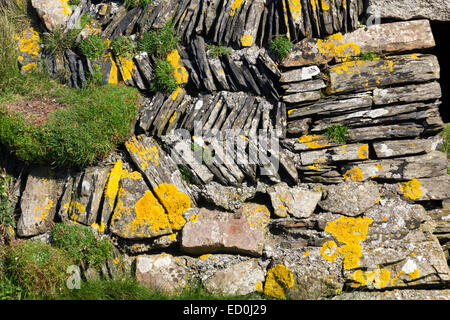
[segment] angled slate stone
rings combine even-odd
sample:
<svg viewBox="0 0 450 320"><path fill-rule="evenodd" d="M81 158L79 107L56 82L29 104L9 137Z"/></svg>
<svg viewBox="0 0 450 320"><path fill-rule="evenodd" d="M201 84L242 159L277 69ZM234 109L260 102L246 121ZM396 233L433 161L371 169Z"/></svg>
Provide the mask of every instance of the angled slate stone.
<svg viewBox="0 0 450 320"><path fill-rule="evenodd" d="M416 85L411 85L403 87L376 89L373 91L374 105L381 105L394 103L422 101L436 99L441 98L442 95L440 83L436 82L427 83Z"/></svg>

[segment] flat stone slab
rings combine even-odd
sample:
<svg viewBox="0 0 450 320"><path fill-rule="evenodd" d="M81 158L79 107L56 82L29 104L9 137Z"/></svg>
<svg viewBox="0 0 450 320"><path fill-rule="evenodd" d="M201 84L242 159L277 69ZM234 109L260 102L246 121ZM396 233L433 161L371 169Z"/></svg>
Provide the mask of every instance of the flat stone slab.
<svg viewBox="0 0 450 320"><path fill-rule="evenodd" d="M439 21L450 21L450 3L445 0L430 0L426 1L416 0L369 0L368 4L372 9L372 14L377 14L380 18L385 19L410 20L413 19L422 18Z"/></svg>
<svg viewBox="0 0 450 320"><path fill-rule="evenodd" d="M217 252L240 254L255 256L260 256L263 250L265 235L265 229L270 217L270 213L264 205L248 204L235 213L229 213L217 211L212 211L204 208L200 209L198 214L191 217L182 230L181 239L181 250L188 253L198 255Z"/></svg>

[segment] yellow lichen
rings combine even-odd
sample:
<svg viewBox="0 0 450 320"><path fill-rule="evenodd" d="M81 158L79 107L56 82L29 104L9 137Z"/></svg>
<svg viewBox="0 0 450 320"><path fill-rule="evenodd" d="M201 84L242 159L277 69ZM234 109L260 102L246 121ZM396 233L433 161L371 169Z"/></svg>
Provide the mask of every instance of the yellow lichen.
<svg viewBox="0 0 450 320"><path fill-rule="evenodd" d="M369 155L368 144L363 144L365 145L361 145L358 150L358 157L363 160L368 159L369 157Z"/></svg>
<svg viewBox="0 0 450 320"><path fill-rule="evenodd" d="M290 10L292 17L294 21L301 17L302 13L302 9L301 0L288 0L288 6Z"/></svg>
<svg viewBox="0 0 450 320"><path fill-rule="evenodd" d="M229 14L230 16L234 16L237 10L241 5L243 1L244 0L234 0L232 4L231 5L231 9Z"/></svg>
<svg viewBox="0 0 450 320"><path fill-rule="evenodd" d="M355 167L355 168L348 170L345 174L344 172L343 178L347 181L362 181L364 178L362 172L360 168Z"/></svg>
<svg viewBox="0 0 450 320"><path fill-rule="evenodd" d="M17 42L18 48L20 52L25 53L35 58L39 57L40 47L40 42L41 42L40 38L39 33L35 31L31 26L30 28L15 36L14 38ZM23 56L22 59L23 61Z"/></svg>
<svg viewBox="0 0 450 320"><path fill-rule="evenodd" d="M175 49L168 54L167 59L173 67L174 69L174 76L176 80L177 84L184 84L188 82L189 76L188 72L187 71L180 63L180 56L177 50Z"/></svg>
<svg viewBox="0 0 450 320"><path fill-rule="evenodd" d="M262 282L258 281L255 285L255 290L259 292L262 292L263 290Z"/></svg>
<svg viewBox="0 0 450 320"><path fill-rule="evenodd" d="M182 88L180 87L178 87L171 95L172 100L175 101L176 99L182 91Z"/></svg>
<svg viewBox="0 0 450 320"><path fill-rule="evenodd" d="M356 218L343 216L338 219L327 223L326 226L325 231L332 234L340 242L345 244L337 249L337 252L343 256L343 265L345 270L357 268L359 265L359 260L362 255L362 251L360 242L364 240L367 236L369 226L374 221L368 217L360 217ZM324 247L321 248L325 251ZM328 243L328 241L324 246Z"/></svg>
<svg viewBox="0 0 450 320"><path fill-rule="evenodd" d="M141 166L142 170L146 170L151 163L154 167L159 165L159 151L156 146L154 146L148 149L144 146L142 142L140 137L133 137L125 143L128 150L138 158Z"/></svg>
<svg viewBox="0 0 450 320"><path fill-rule="evenodd" d="M254 210L252 207L246 206L244 204L243 210L247 213L248 219L248 221L251 227L257 228L259 229L263 229L267 226L270 221L270 212L267 208L266 206L258 204Z"/></svg>
<svg viewBox="0 0 450 320"><path fill-rule="evenodd" d="M100 225L97 223L93 223L91 226L91 227L96 229L100 232L103 233L105 231L105 227L106 228L104 223L102 222L101 221Z"/></svg>
<svg viewBox="0 0 450 320"><path fill-rule="evenodd" d="M244 33L240 40L242 46L247 47L247 46L251 46L253 40L252 39L251 35L247 33Z"/></svg>
<svg viewBox="0 0 450 320"><path fill-rule="evenodd" d="M110 51L108 54L104 55L104 63L106 63L108 62L108 60L111 65L108 78L108 84L117 84L118 82L118 70L117 65L112 56L112 54Z"/></svg>
<svg viewBox="0 0 450 320"><path fill-rule="evenodd" d="M355 287L356 286L372 286L376 289L380 289L385 288L389 284L390 278L390 271L384 268L380 268L375 270L367 271L358 270L353 273L353 279L356 283Z"/></svg>
<svg viewBox="0 0 450 320"><path fill-rule="evenodd" d="M136 217L131 224L131 230L136 231L143 227L146 227L150 230L155 232L169 228L169 220L166 214L164 209L152 193L151 191L147 191L142 198L138 200L135 206Z"/></svg>
<svg viewBox="0 0 450 320"><path fill-rule="evenodd" d="M291 271L287 267L283 265L278 264L271 268L267 273L264 289L264 294L270 297L278 299L286 299L286 294L289 289L294 285L294 277Z"/></svg>
<svg viewBox="0 0 450 320"><path fill-rule="evenodd" d="M333 262L335 261L338 256L338 252L337 250L338 248L335 242L333 241L326 241L328 242L324 243L320 250L320 252L323 258L328 261Z"/></svg>
<svg viewBox="0 0 450 320"><path fill-rule="evenodd" d="M196 222L198 219L198 215L195 214L190 217L190 222Z"/></svg>
<svg viewBox="0 0 450 320"><path fill-rule="evenodd" d="M122 168L122 161L120 160L115 163L113 168L108 175L104 193L105 197L110 208L114 208L114 202L116 198L119 188L119 184L122 174L123 169Z"/></svg>
<svg viewBox="0 0 450 320"><path fill-rule="evenodd" d="M63 14L66 15L70 15L72 14L72 10L69 5L69 0L59 0L59 1L61 5L63 10L62 11Z"/></svg>
<svg viewBox="0 0 450 320"><path fill-rule="evenodd" d="M80 215L84 214L86 212L86 208L80 203L75 201L73 201L69 203L64 205L64 211L68 213L69 218L73 221L77 221L78 220Z"/></svg>
<svg viewBox="0 0 450 320"><path fill-rule="evenodd" d="M420 277L419 276L420 274L419 269L416 269L414 272L406 273L410 276L411 280L414 280Z"/></svg>
<svg viewBox="0 0 450 320"><path fill-rule="evenodd" d="M170 225L173 230L179 230L183 227L186 222L182 214L188 209L189 209L191 204L189 196L182 192L179 192L177 186L170 184L163 183L154 188L154 191L164 207L166 208Z"/></svg>
<svg viewBox="0 0 450 320"><path fill-rule="evenodd" d="M304 135L298 139L299 142L307 144L307 145L310 149L314 149L323 148L331 146L331 144L326 143L322 143L326 138L323 136L313 134L315 135Z"/></svg>
<svg viewBox="0 0 450 320"><path fill-rule="evenodd" d="M48 218L48 216L49 212L53 206L54 201L47 199L46 204L42 207L35 207L34 210L36 212L35 217L39 224L40 223Z"/></svg>
<svg viewBox="0 0 450 320"><path fill-rule="evenodd" d="M119 57L121 56L117 57L118 61L118 63L122 76L123 80L129 80L132 78L134 71L134 64L132 58L133 57Z"/></svg>
<svg viewBox="0 0 450 320"><path fill-rule="evenodd" d="M420 188L421 184L420 183L417 179L413 179L411 180L406 182L398 183L398 187L405 197L410 199L415 200L421 197L422 195L422 191Z"/></svg>
<svg viewBox="0 0 450 320"><path fill-rule="evenodd" d="M199 255L199 259L205 260L209 258L211 255L212 254L205 254L200 256Z"/></svg>

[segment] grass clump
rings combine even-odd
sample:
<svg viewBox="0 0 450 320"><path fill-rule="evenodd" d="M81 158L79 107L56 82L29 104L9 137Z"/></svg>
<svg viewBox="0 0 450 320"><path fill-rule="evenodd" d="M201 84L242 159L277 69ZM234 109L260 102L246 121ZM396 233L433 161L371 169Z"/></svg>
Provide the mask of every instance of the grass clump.
<svg viewBox="0 0 450 320"><path fill-rule="evenodd" d="M138 50L142 52L147 52L154 56L155 58L160 59L165 58L168 54L170 52L175 49L177 45L179 40L171 20L169 20L164 27L156 31L155 30L149 31L144 32L142 36L138 41Z"/></svg>
<svg viewBox="0 0 450 320"><path fill-rule="evenodd" d="M68 255L63 251L41 242L26 241L11 245L5 254L5 275L10 283L6 286L15 293L18 291L30 297L46 297L51 296L65 287L65 282L67 277L66 273L67 267L71 265L72 261Z"/></svg>
<svg viewBox="0 0 450 320"><path fill-rule="evenodd" d="M144 7L151 3L153 1L151 0L125 0L124 3L127 8L132 7L134 7L139 6Z"/></svg>
<svg viewBox="0 0 450 320"><path fill-rule="evenodd" d="M69 5L78 6L80 4L81 0L69 0Z"/></svg>
<svg viewBox="0 0 450 320"><path fill-rule="evenodd" d="M291 50L293 46L292 42L285 36L283 35L279 35L273 39L270 44L270 50L279 60L286 58Z"/></svg>
<svg viewBox="0 0 450 320"><path fill-rule="evenodd" d="M219 44L219 45L208 44L207 49L208 49L210 54L214 57L217 57L223 55L227 55L231 53L232 52L231 48L225 47Z"/></svg>
<svg viewBox="0 0 450 320"><path fill-rule="evenodd" d="M443 138L442 152L446 153L447 154L447 158L450 159L450 123L446 123L444 129L440 134ZM448 165L447 174L450 174L450 164Z"/></svg>
<svg viewBox="0 0 450 320"><path fill-rule="evenodd" d="M83 55L92 60L97 60L101 58L108 46L107 42L101 37L97 35L93 34L92 34L87 37L86 38L81 40L79 44L79 48Z"/></svg>
<svg viewBox="0 0 450 320"><path fill-rule="evenodd" d="M177 89L178 85L176 80L174 76L174 68L170 62L166 60L161 59L156 61L153 75L154 77L152 84L152 91L161 91L165 92L170 93Z"/></svg>
<svg viewBox="0 0 450 320"><path fill-rule="evenodd" d="M11 227L15 227L15 222L13 212L9 202L9 184L11 179L12 178L0 170L0 233L4 228Z"/></svg>
<svg viewBox="0 0 450 320"><path fill-rule="evenodd" d="M357 56L358 60L373 60L377 58L379 58L379 54L375 52L365 52L367 53L362 53Z"/></svg>
<svg viewBox="0 0 450 320"><path fill-rule="evenodd" d="M90 23L91 19L91 16L90 15L85 13L86 14L83 14L80 18L80 27L83 28Z"/></svg>
<svg viewBox="0 0 450 320"><path fill-rule="evenodd" d="M96 240L94 233L90 228L79 225L70 225L62 223L58 223L52 228L51 233L54 246L67 252L70 257L78 264L85 262L92 266L97 267L108 259L112 257L113 251L113 244L107 239Z"/></svg>
<svg viewBox="0 0 450 320"><path fill-rule="evenodd" d="M329 138L333 140L337 143L346 143L347 135L348 131L348 127L344 125L333 125L326 128L325 135Z"/></svg>
<svg viewBox="0 0 450 320"><path fill-rule="evenodd" d="M3 96L5 100L25 100L38 97L44 97L68 107L55 110L48 115L48 120L41 124L35 125L21 114L8 112L8 107L2 106L2 96L0 93L0 143L4 145L21 160L30 163L49 164L55 167L83 167L103 158L115 149L116 145L123 142L129 135L131 122L137 114L138 93L136 89L122 85L89 86L84 89L71 89L39 74L34 74L23 78L16 82L16 87L11 87L8 93Z"/></svg>
<svg viewBox="0 0 450 320"><path fill-rule="evenodd" d="M43 38L43 42L45 50L50 54L55 55L59 57L62 57L65 51L65 50L74 48L75 43L76 39L81 29L74 29L70 30L66 33L62 27L58 27L53 30L53 32L44 34Z"/></svg>
<svg viewBox="0 0 450 320"><path fill-rule="evenodd" d="M112 41L111 45L113 52L116 56L125 57L134 54L136 50L136 43L132 41L129 37L121 36Z"/></svg>

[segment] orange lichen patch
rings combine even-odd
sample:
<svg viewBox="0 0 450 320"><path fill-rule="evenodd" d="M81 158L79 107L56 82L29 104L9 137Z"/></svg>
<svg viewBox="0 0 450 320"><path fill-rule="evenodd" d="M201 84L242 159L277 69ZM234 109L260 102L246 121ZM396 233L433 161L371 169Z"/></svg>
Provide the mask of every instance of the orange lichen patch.
<svg viewBox="0 0 450 320"><path fill-rule="evenodd" d="M183 216L184 212L189 209L191 204L189 196L182 192L179 192L177 186L170 184L163 183L154 188L155 193L167 211L168 217L170 223L170 227L174 230L179 230L185 225L186 221Z"/></svg>
<svg viewBox="0 0 450 320"><path fill-rule="evenodd" d="M48 217L49 212L53 206L53 201L48 199L46 203L43 207L35 207L34 210L35 213L35 217L38 222L39 223L46 220Z"/></svg>
<svg viewBox="0 0 450 320"><path fill-rule="evenodd" d="M117 65L115 61L112 56L112 54L110 51L109 53L103 56L104 63L107 63L109 59L109 62L111 65L108 78L108 84L117 84L118 82L118 70Z"/></svg>
<svg viewBox="0 0 450 320"><path fill-rule="evenodd" d="M134 64L132 58L133 57L119 57L121 56L117 57L118 63L121 73L123 80L128 80L132 79L133 74L134 70Z"/></svg>
<svg viewBox="0 0 450 320"><path fill-rule="evenodd" d="M182 91L182 88L180 87L178 87L171 95L172 100L175 101L178 96Z"/></svg>
<svg viewBox="0 0 450 320"><path fill-rule="evenodd" d="M247 213L249 225L255 228L262 229L263 229L267 226L270 221L270 212L266 206L258 204L256 208L257 209L252 210L248 207L244 207L243 210L246 214Z"/></svg>
<svg viewBox="0 0 450 320"><path fill-rule="evenodd" d="M304 135L298 139L299 142L307 144L307 146L311 149L316 149L323 148L331 146L331 144L327 143L323 143L326 139L325 137L321 135L317 135L313 134L314 135Z"/></svg>
<svg viewBox="0 0 450 320"><path fill-rule="evenodd" d="M159 164L159 151L155 145L151 148L147 149L143 144L140 137L133 137L125 143L128 150L135 155L136 155L139 160L142 170L146 170L149 165L158 166Z"/></svg>
<svg viewBox="0 0 450 320"><path fill-rule="evenodd" d="M65 15L70 15L72 14L72 10L69 5L69 0L59 0L60 3L63 9L62 13Z"/></svg>
<svg viewBox="0 0 450 320"><path fill-rule="evenodd" d="M422 191L420 188L421 184L420 183L417 179L413 179L411 180L406 182L400 183L398 183L398 187L400 191L405 197L410 199L415 200L421 197L422 195Z"/></svg>
<svg viewBox="0 0 450 320"><path fill-rule="evenodd" d="M337 244L333 241L326 241L328 242L324 243L320 250L320 252L323 258L328 261L333 262L337 259L338 255L338 253L337 248L338 250Z"/></svg>
<svg viewBox="0 0 450 320"><path fill-rule="evenodd" d="M234 0L231 6L231 9L229 14L230 16L234 16L237 10L242 4L243 0Z"/></svg>
<svg viewBox="0 0 450 320"><path fill-rule="evenodd" d="M104 223L102 222L101 221L100 226L98 223L94 223L90 226L95 229L96 229L100 232L102 233L104 232L106 228Z"/></svg>
<svg viewBox="0 0 450 320"><path fill-rule="evenodd" d="M186 69L180 64L180 60L181 58L177 50L176 49L174 50L168 54L167 59L173 67L174 69L174 76L178 84L184 84L188 82L189 76L189 75Z"/></svg>
<svg viewBox="0 0 450 320"><path fill-rule="evenodd" d="M324 39L319 39L317 40L317 44L319 51L327 56L334 56L336 51L337 45L338 47L341 40L342 42L343 37L341 33L336 33Z"/></svg>
<svg viewBox="0 0 450 320"><path fill-rule="evenodd" d="M410 276L411 280L415 280L415 279L419 278L420 273L419 269L416 269L415 271L408 273L406 273Z"/></svg>
<svg viewBox="0 0 450 320"><path fill-rule="evenodd" d="M360 47L355 43L346 43L336 47L334 50L335 56L338 60L345 62L351 60L351 59L356 57L361 53L360 51Z"/></svg>
<svg viewBox="0 0 450 320"><path fill-rule="evenodd" d="M205 254L200 256L199 255L199 259L205 260L209 258L211 255L212 254Z"/></svg>
<svg viewBox="0 0 450 320"><path fill-rule="evenodd" d="M251 35L247 33L244 33L240 40L241 44L241 45L245 47L253 45L252 44L252 40L253 42Z"/></svg>
<svg viewBox="0 0 450 320"><path fill-rule="evenodd" d="M264 289L264 294L270 297L278 299L286 299L286 293L294 284L294 277L291 271L287 267L283 265L278 264L271 268L267 273Z"/></svg>
<svg viewBox="0 0 450 320"><path fill-rule="evenodd" d="M122 171L121 179L124 179L129 178L135 180L137 180L142 179L142 174L140 172L134 171L130 172L126 169Z"/></svg>
<svg viewBox="0 0 450 320"><path fill-rule="evenodd" d="M365 271L359 270L355 271L352 275L355 282L357 282L354 287L363 286L372 286L376 289L380 289L385 288L389 284L390 278L390 271L381 267L380 269L376 269L371 271Z"/></svg>
<svg viewBox="0 0 450 320"><path fill-rule="evenodd" d="M369 153L368 146L369 148L368 144L363 144L365 145L360 146L358 150L358 157L363 160L368 159L369 157Z"/></svg>
<svg viewBox="0 0 450 320"><path fill-rule="evenodd" d="M321 6L322 10L326 11L330 9L329 3L326 2L332 1L334 0L321 0Z"/></svg>
<svg viewBox="0 0 450 320"><path fill-rule="evenodd" d="M316 11L317 10L316 5L316 0L310 0L311 5L312 9L312 10Z"/></svg>
<svg viewBox="0 0 450 320"><path fill-rule="evenodd" d="M191 221L189 222L196 222L198 219L198 215L195 214L191 216L189 220Z"/></svg>
<svg viewBox="0 0 450 320"><path fill-rule="evenodd" d="M288 0L288 6L290 10L293 20L296 20L301 17L302 13L302 9L301 0Z"/></svg>
<svg viewBox="0 0 450 320"><path fill-rule="evenodd" d="M287 113L289 115L294 112L298 110L299 109L290 109L292 110L288 110Z"/></svg>
<svg viewBox="0 0 450 320"><path fill-rule="evenodd" d="M263 287L262 282L258 281L255 285L255 290L259 292L263 292Z"/></svg>
<svg viewBox="0 0 450 320"><path fill-rule="evenodd" d="M135 211L136 215L135 219L131 223L129 228L133 231L137 231L143 228L145 228L150 231L155 232L169 228L169 221L164 209L158 201L151 191L147 191L142 198L137 201L135 207Z"/></svg>
<svg viewBox="0 0 450 320"><path fill-rule="evenodd" d="M86 208L80 203L75 201L71 201L73 202L68 203L63 206L64 210L65 213L66 211L69 217L72 221L77 221L80 215L84 214L86 212Z"/></svg>
<svg viewBox="0 0 450 320"><path fill-rule="evenodd" d="M395 286L396 283L400 276L405 273L402 269L393 279L392 277L391 283L390 281L391 286Z"/></svg>
<svg viewBox="0 0 450 320"><path fill-rule="evenodd" d="M119 188L119 184L122 174L123 169L122 166L122 161L120 160L114 164L114 166L108 175L104 193L105 197L106 200L110 207L111 208L115 207L114 206L114 202L118 193Z"/></svg>
<svg viewBox="0 0 450 320"><path fill-rule="evenodd" d="M355 168L348 170L343 176L343 178L347 181L354 181L359 182L357 181L362 181L364 177L360 168L355 167Z"/></svg>
<svg viewBox="0 0 450 320"><path fill-rule="evenodd" d="M18 48L20 52L26 54L30 55L35 58L39 57L40 47L40 42L41 42L40 38L39 33L35 31L31 26L30 28L15 36L14 38L17 42ZM19 59L23 59L23 57L19 55Z"/></svg>
<svg viewBox="0 0 450 320"><path fill-rule="evenodd" d="M362 255L362 251L360 242L364 240L367 236L369 226L374 221L368 217L360 217L356 218L343 216L338 219L327 223L325 231L331 233L340 242L345 244L336 250L343 256L343 265L345 270L357 268L359 265L359 260Z"/></svg>
<svg viewBox="0 0 450 320"><path fill-rule="evenodd" d="M306 257L310 255L310 251L307 251L303 253L304 254L302 255Z"/></svg>

